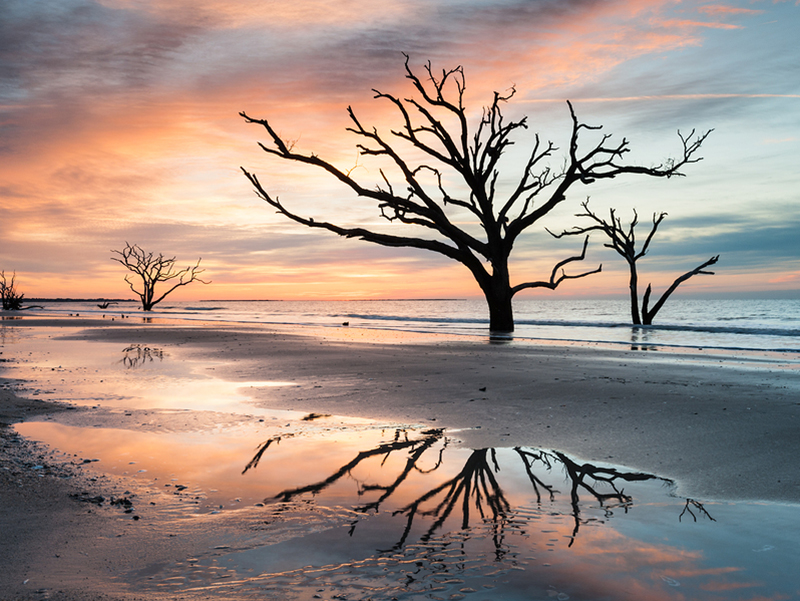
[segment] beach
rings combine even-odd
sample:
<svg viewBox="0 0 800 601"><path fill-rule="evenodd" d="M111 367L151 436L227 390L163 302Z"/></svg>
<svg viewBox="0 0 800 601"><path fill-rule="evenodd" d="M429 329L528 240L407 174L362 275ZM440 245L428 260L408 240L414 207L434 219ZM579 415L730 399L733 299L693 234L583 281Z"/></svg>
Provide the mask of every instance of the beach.
<svg viewBox="0 0 800 601"><path fill-rule="evenodd" d="M455 445L471 449L528 446L565 452L579 462L614 464L674 481L678 497L707 501L752 501L795 504L800 502L800 372L796 357L770 353L753 354L624 350L585 344L556 344L390 332L350 328L295 328L238 324L68 318L27 317L3 321L2 366L21 360L15 335L26 341L26 363L36 365L56 338L85 349L102 342L130 348L156 348L177 360L213 362L214 377L231 383L292 382L292 386L251 386L247 393L253 406L312 414L344 416L423 428L444 428ZM10 424L46 420L73 426L142 430L152 426L123 412L85 406L69 409L54 388L46 401L35 400L3 379L0 391L0 420L4 425L0 477L3 573L0 577L0 599L134 599L138 591L117 576L183 554L192 554L208 543L208 532L183 532L181 536L157 537L158 523L120 522L120 513L85 501L96 496L122 495L125 479L84 475L82 464L47 456L48 449L24 441L11 431ZM248 420L246 414L226 415L217 411L197 416L191 427L201 429ZM183 412L178 419L163 415L158 427L179 429L188 419ZM183 592L181 598L226 598L224 592Z"/></svg>

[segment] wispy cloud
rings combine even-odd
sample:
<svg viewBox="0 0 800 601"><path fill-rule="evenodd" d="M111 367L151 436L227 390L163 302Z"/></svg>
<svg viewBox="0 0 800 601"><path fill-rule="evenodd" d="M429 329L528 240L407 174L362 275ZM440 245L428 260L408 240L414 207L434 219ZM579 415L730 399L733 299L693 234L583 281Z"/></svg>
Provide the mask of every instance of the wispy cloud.
<svg viewBox="0 0 800 601"><path fill-rule="evenodd" d="M667 94L613 97L579 97L580 102L621 102L644 101L685 100L720 99L753 98L785 98L800 99L800 94L719 94L700 93L696 94ZM535 98L531 99L525 99L525 103L536 103L563 102L563 98Z"/></svg>
<svg viewBox="0 0 800 601"><path fill-rule="evenodd" d="M745 15L750 16L763 14L764 10L754 9L750 9L726 5L714 4L710 4L708 5L700 6L697 10L701 13L713 16Z"/></svg>
<svg viewBox="0 0 800 601"><path fill-rule="evenodd" d="M665 27L690 28L700 28L723 29L741 29L743 26L726 23L698 21L690 20L668 20L662 22L661 25Z"/></svg>

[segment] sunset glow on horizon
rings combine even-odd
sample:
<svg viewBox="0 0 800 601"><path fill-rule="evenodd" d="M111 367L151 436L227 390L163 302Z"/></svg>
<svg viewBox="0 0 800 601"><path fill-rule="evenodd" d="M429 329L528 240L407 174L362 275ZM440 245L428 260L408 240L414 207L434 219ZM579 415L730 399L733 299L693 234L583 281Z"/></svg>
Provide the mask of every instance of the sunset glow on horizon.
<svg viewBox="0 0 800 601"><path fill-rule="evenodd" d="M197 284L176 290L172 300L253 299L478 298L482 294L469 272L456 262L423 250L382 247L293 224L258 198L239 167L258 175L265 188L298 214L343 225L403 234L403 226L382 219L375 202L357 197L328 174L265 154L256 143L269 143L265 130L239 117L266 118L302 152L316 154L353 174L368 189L382 182L375 162L358 156L346 109L351 106L363 125L386 133L401 126L400 115L388 101L374 98L373 88L405 98L413 93L403 68L405 52L418 75L430 59L435 72L463 65L466 77L465 102L474 123L495 92L517 91L503 109L508 119L528 115L529 124L500 163L500 187L514 187L537 132L560 148L550 165L559 168L568 148L571 123L566 101L570 99L581 121L604 129L583 133L587 149L604 134L631 141L628 162L651 166L681 152L680 133L714 131L701 148L702 161L681 169L686 176L667 180L629 176L572 189L566 201L520 238L511 257L512 283L547 279L556 262L579 253L582 240L574 236L556 240L547 233L583 224L575 216L588 196L599 215L614 207L626 223L637 209L643 240L655 211L669 213L640 267L641 279L658 290L715 254L721 255L713 276L697 276L681 288L681 295L800 297L800 168L800 63L795 34L800 30L800 2L767 0L716 2L665 0L451 0L388 2L281 0L265 4L248 0L6 0L0 18L0 270L12 273L25 297L128 298L132 295L110 250L134 244L192 266L200 256L210 285ZM518 298L621 296L626 293L626 264L594 233L584 262L567 266L572 273L603 265L603 273L562 284L557 291L524 291Z"/></svg>

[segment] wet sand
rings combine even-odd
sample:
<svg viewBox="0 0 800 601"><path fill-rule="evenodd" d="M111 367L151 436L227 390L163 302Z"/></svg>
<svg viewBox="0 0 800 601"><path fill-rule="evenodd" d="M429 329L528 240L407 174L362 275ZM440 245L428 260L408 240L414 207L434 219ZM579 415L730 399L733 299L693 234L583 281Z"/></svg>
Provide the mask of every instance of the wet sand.
<svg viewBox="0 0 800 601"><path fill-rule="evenodd" d="M448 428L453 438L469 448L529 446L560 450L585 461L611 463L673 479L679 495L704 500L753 500L800 503L800 366L796 357L621 350L585 345L551 345L518 341L506 343L337 328L296 331L227 324L192 325L99 320L27 318L2 322L3 329L55 327L58 333L80 340L156 345L188 357L215 360L215 376L234 381L292 381L296 387L254 389L251 396L270 408L334 414ZM155 546L150 535L159 527L118 520L118 514L85 501L97 494L122 494L125 484L112 478L92 481L81 475L81 463L64 463L2 428L0 457L0 554L5 565L0 580L0 599L129 599L137 596L113 581L117 572L190 553L206 544L201 532L164 538ZM7 424L30 418L92 422L92 409L69 410L41 401L22 399L6 388L0 390L0 422ZM13 343L6 344L0 359L8 356ZM37 590L23 583L35 576Z"/></svg>

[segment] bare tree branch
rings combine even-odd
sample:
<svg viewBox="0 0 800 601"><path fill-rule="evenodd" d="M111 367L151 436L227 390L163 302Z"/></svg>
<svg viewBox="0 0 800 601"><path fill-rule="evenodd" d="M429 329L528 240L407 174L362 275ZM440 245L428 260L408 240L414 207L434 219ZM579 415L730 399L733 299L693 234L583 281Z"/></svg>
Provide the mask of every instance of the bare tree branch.
<svg viewBox="0 0 800 601"><path fill-rule="evenodd" d="M649 284L643 297L642 304L642 321L644 325L651 325L653 319L669 297L678 287L682 283L695 275L703 274L706 275L714 275L713 271L705 271L706 267L716 264L720 258L718 254L697 267L676 278L669 288L664 292L654 306L652 310L648 310L649 301L651 293L651 285Z"/></svg>
<svg viewBox="0 0 800 601"><path fill-rule="evenodd" d="M685 501L685 505L683 510L679 516L679 521L682 521L683 516L687 513L693 518L694 522L697 522L697 517L692 510L692 507L696 508L701 516L704 516L711 521L716 521L707 511L702 503L694 499L688 498Z"/></svg>
<svg viewBox="0 0 800 601"><path fill-rule="evenodd" d="M572 262L584 260L590 236L586 236L581 253L580 255L574 256L563 260L556 264L551 273L549 281L539 281L520 284L511 289L515 293L523 289L530 288L544 287L553 290L563 281L567 279L579 279L602 271L602 264L593 270L574 275L568 275L562 267ZM561 272L559 276L559 269Z"/></svg>
<svg viewBox="0 0 800 601"><path fill-rule="evenodd" d="M305 218L295 214L285 208L277 197L271 197L261 185L256 175L249 172L242 168L245 175L253 184L261 198L277 209L279 213L307 227L325 229L347 238L357 238L385 246L392 247L412 247L434 251L462 262L466 259L460 249L435 240L430 240L400 236L395 236L373 232L364 228L348 228L325 222L316 221L312 218Z"/></svg>

